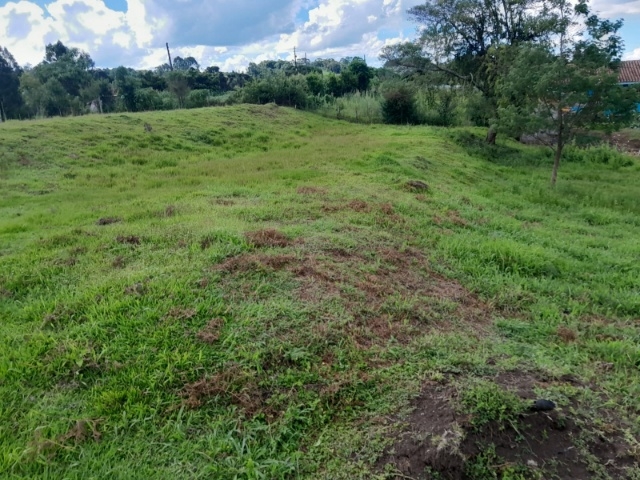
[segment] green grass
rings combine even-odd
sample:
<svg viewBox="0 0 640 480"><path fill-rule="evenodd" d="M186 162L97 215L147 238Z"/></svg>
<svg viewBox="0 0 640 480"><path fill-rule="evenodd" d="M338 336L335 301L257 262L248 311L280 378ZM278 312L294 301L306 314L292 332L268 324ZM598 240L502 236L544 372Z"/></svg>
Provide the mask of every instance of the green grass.
<svg viewBox="0 0 640 480"><path fill-rule="evenodd" d="M542 394L593 419L604 409L614 412L625 435L638 439L640 400L640 241L640 168L637 161L611 164L573 161L562 165L557 190L548 187L552 159L542 150L504 142L497 152L458 138L475 134L434 128L354 125L279 107L240 106L161 113L112 115L7 123L0 126L0 472L2 478L221 478L385 478L374 464L396 430L393 416L406 411L426 380L451 378L461 391L462 404L482 421L514 419L518 404L511 393L496 391L490 380L503 371L535 372L555 380ZM479 297L489 318L481 320L458 305L460 299L430 286L437 277L451 290L458 282ZM274 228L286 236L280 246L259 246L244 234ZM425 194L407 190L406 180L422 180L431 187ZM580 379L582 388L571 388L559 380L568 374ZM570 342L558 332L573 332Z"/></svg>

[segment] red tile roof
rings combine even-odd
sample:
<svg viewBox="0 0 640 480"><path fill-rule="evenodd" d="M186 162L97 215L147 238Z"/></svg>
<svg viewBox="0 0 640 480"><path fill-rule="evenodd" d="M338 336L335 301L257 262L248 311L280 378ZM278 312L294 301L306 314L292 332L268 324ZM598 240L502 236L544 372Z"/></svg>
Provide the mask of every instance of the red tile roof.
<svg viewBox="0 0 640 480"><path fill-rule="evenodd" d="M630 61L623 61L620 66L619 73L619 83L640 83L640 60L632 60Z"/></svg>

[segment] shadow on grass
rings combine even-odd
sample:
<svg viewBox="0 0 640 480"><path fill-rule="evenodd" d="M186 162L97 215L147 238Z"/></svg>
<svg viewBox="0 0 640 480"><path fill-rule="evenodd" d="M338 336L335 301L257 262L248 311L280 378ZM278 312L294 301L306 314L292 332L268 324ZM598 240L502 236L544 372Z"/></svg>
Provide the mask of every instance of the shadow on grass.
<svg viewBox="0 0 640 480"><path fill-rule="evenodd" d="M539 147L517 148L502 144L491 145L486 143L485 139L468 131L460 130L449 132L450 139L457 145L463 148L468 155L500 165L507 166L534 166L550 164L552 160L551 150Z"/></svg>

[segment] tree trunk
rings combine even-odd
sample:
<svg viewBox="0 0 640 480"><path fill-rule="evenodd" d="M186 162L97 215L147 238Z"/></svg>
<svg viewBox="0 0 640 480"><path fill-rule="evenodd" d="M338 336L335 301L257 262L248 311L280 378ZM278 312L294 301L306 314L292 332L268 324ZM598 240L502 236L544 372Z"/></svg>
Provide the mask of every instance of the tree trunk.
<svg viewBox="0 0 640 480"><path fill-rule="evenodd" d="M551 185L554 189L556 185L558 171L564 145L564 122L563 113L559 105L558 110L558 115L559 123L556 148L555 150L554 163L551 179Z"/></svg>
<svg viewBox="0 0 640 480"><path fill-rule="evenodd" d="M554 164L551 179L551 183L552 187L556 187L557 176L561 158L562 152L562 147L559 146L555 151Z"/></svg>
<svg viewBox="0 0 640 480"><path fill-rule="evenodd" d="M492 125L489 130L487 134L486 141L489 145L495 145L496 143L497 132L495 128Z"/></svg>

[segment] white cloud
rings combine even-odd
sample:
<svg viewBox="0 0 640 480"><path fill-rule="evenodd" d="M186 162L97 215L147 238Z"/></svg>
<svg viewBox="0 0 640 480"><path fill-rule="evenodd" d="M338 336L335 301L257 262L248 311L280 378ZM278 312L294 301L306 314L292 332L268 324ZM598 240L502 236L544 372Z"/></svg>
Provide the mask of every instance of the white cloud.
<svg viewBox="0 0 640 480"><path fill-rule="evenodd" d="M629 51L624 55L623 59L626 60L640 60L640 48L636 48L635 50Z"/></svg>
<svg viewBox="0 0 640 480"><path fill-rule="evenodd" d="M619 0L615 1L607 0L593 0L591 3L592 10L606 17L627 17L640 14L640 0Z"/></svg>
<svg viewBox="0 0 640 480"><path fill-rule="evenodd" d="M407 18L406 10L425 1L423 0L128 0L126 13L107 8L103 0L51 0L44 8L37 5L34 0L20 0L0 6L0 43L11 51L19 62L35 64L43 59L45 43L58 41L87 50L99 66L116 66L122 64L134 67L151 68L166 62L165 42L169 42L174 56L194 56L202 66L215 64L226 70L242 70L249 62L272 58L292 58L294 45L301 56L305 54L310 58L322 57L365 56L370 62L376 60L381 46L404 39L416 26ZM594 9L612 17L640 13L640 0L593 0ZM636 50L626 56L639 55Z"/></svg>

